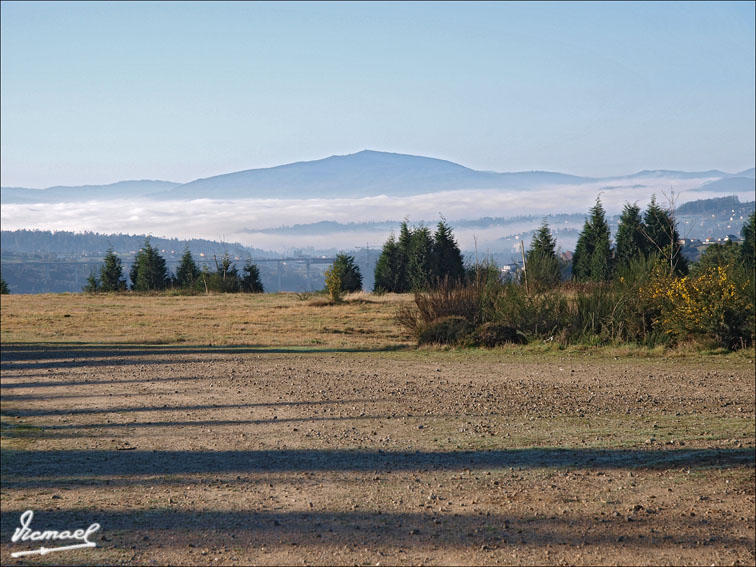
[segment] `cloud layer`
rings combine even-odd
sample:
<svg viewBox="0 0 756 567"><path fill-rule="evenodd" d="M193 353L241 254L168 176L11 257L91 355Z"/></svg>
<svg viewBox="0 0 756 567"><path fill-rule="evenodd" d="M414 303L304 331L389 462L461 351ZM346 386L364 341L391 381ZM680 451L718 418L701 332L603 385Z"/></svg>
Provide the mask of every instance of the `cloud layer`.
<svg viewBox="0 0 756 567"><path fill-rule="evenodd" d="M446 192L405 197L380 196L355 199L328 199L284 200L274 199L159 201L145 199L53 204L5 204L0 215L3 230L28 229L83 231L107 233L153 234L157 236L222 240L272 250L282 250L294 247L347 248L366 244L381 245L388 233L379 231L342 232L321 236L306 237L265 232L265 230L282 226L327 221L346 223L395 220L407 217L412 221L437 219L443 214L449 221L487 217L510 217L564 213L586 213L598 195L610 215L619 212L625 202L635 202L644 207L654 193L662 204L673 190L678 197L677 203L723 195L690 190L701 186L705 179L677 180L652 178L632 180L634 185L608 188L606 182L566 186L556 186L526 191L477 190ZM477 236L479 244L487 244L506 234L496 230L467 230L455 231L463 248L471 249ZM752 200L753 194L738 194L741 201Z"/></svg>

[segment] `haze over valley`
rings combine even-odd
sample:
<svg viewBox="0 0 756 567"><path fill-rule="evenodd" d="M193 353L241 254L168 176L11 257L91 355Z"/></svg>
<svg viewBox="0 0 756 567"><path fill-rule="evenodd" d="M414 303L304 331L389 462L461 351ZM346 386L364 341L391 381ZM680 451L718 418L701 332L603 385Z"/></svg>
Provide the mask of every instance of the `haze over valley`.
<svg viewBox="0 0 756 567"><path fill-rule="evenodd" d="M477 244L482 251L502 252L501 237L532 229L543 215L576 214L576 219L554 229L580 229L583 215L599 196L608 212L616 215L626 201L644 206L654 194L661 201L674 194L677 206L693 200L736 194L743 203L754 198L754 169L731 173L715 170L692 172L665 170L643 171L605 178L542 171L502 173L474 170L452 162L427 157L366 150L354 154L219 175L182 184L164 180L124 181L103 186L53 187L42 189L2 187L2 225L4 230L28 229L153 235L181 239L201 238L238 243L260 249L282 252L294 249L346 249L367 244L380 246L400 219L433 223L442 215L452 223L466 220L454 230L463 249L471 250ZM485 218L535 217L509 226L473 221ZM576 235L556 234L562 249L572 249ZM284 228L326 222L334 224L314 230Z"/></svg>

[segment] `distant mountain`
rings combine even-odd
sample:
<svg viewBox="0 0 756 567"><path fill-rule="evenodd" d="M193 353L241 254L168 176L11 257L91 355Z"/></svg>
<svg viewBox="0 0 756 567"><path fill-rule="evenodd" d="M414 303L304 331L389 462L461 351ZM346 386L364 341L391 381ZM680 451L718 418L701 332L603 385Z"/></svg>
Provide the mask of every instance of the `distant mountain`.
<svg viewBox="0 0 756 567"><path fill-rule="evenodd" d="M197 180L161 193L159 198L180 199L213 198L228 199L251 198L355 198L378 195L403 196L451 190L496 188L507 189L524 189L551 184L572 184L585 182L591 179L558 173L538 172L499 173L473 170L449 161L419 156L365 150L358 153L261 169L254 169Z"/></svg>
<svg viewBox="0 0 756 567"><path fill-rule="evenodd" d="M105 200L142 197L173 188L181 184L167 181L151 180L129 180L106 185L64 186L56 186L45 189L34 189L15 187L4 187L0 189L0 196L2 204L27 203L81 202L92 200Z"/></svg>
<svg viewBox="0 0 756 567"><path fill-rule="evenodd" d="M329 198L356 198L381 195L406 196L445 191L481 189L526 190L555 185L573 185L597 181L612 181L606 189L617 187L617 182L628 181L628 186L641 189L645 186L633 180L676 179L698 179L711 182L700 189L731 192L753 189L753 168L733 175L717 170L690 172L668 170L646 170L625 176L594 178L542 171L500 173L474 170L449 161L420 156L365 150L358 153L258 169L252 169L205 178L182 184L165 181L125 181L108 185L72 187L51 187L47 189L1 188L1 203L47 203L140 198L148 197L157 200L277 198L294 199ZM714 185L720 181L725 182L722 186ZM750 187L744 180L751 179Z"/></svg>
<svg viewBox="0 0 756 567"><path fill-rule="evenodd" d="M634 179L643 178L645 179L660 178L693 179L702 178L722 178L732 175L718 170L712 170L696 172L688 172L673 170L644 170L636 173L624 176L609 178L610 179Z"/></svg>
<svg viewBox="0 0 756 567"><path fill-rule="evenodd" d="M755 168L751 168L735 174L733 175L736 177L747 177L754 178L756 175L756 170Z"/></svg>
<svg viewBox="0 0 756 567"><path fill-rule="evenodd" d="M754 191L756 188L756 182L753 177L728 177L705 183L694 191L704 191L728 193Z"/></svg>

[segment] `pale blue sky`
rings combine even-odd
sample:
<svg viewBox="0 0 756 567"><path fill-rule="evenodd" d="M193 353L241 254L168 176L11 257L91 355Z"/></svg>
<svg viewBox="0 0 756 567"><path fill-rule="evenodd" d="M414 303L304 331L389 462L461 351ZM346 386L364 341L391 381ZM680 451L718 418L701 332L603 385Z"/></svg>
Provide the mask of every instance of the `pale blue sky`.
<svg viewBox="0 0 756 567"><path fill-rule="evenodd" d="M586 175L625 174L642 169L739 170L754 166L755 109L754 3L299 3L44 3L2 2L1 102L2 186L43 187L56 184L93 184L145 178L183 181L233 171L373 149L439 157L478 169L505 171L540 169Z"/></svg>

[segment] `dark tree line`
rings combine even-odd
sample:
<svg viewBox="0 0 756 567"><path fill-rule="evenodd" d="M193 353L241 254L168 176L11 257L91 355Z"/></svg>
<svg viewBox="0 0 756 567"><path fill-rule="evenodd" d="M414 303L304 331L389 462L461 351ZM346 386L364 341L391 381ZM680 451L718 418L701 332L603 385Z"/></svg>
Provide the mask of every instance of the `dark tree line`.
<svg viewBox="0 0 756 567"><path fill-rule="evenodd" d="M573 279L580 281L606 281L638 259L647 259L654 256L669 266L670 273L677 275L686 275L689 269L687 261L683 254L676 222L672 210L661 208L654 196L643 214L637 205L627 203L624 207L620 218L613 250L611 246L610 232L603 207L599 199L591 209L582 231L579 236L572 262L573 266Z"/></svg>
<svg viewBox="0 0 756 567"><path fill-rule="evenodd" d="M445 220L440 220L433 234L427 226L410 228L405 220L401 225L398 239L392 234L384 245L375 269L375 291L401 293L416 290L422 290L436 286L440 281L462 282L466 276L461 252L453 235L452 230Z"/></svg>
<svg viewBox="0 0 756 567"><path fill-rule="evenodd" d="M187 247L174 277L168 269L165 260L147 238L136 256L129 273L131 284L130 289L136 291L159 291L171 288L198 291L236 292L259 293L264 291L257 266L248 261L240 273L228 254L223 255L214 272L199 268ZM121 260L110 248L98 272L92 272L83 290L88 292L107 291L125 291L127 287Z"/></svg>

